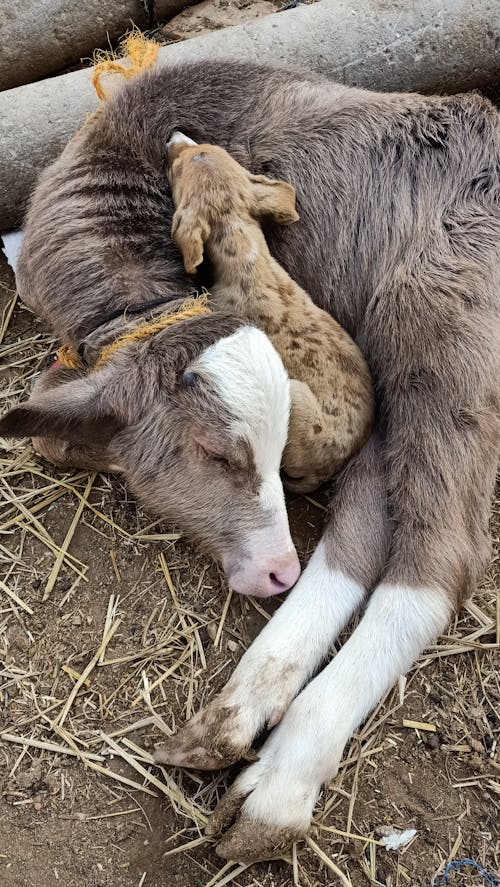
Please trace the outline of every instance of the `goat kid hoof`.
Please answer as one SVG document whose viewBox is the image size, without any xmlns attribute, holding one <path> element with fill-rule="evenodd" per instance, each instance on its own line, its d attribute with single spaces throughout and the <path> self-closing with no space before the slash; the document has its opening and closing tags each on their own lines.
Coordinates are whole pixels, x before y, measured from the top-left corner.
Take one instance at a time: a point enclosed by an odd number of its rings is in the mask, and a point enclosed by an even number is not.
<svg viewBox="0 0 500 887">
<path fill-rule="evenodd" d="M 242 817 L 227 831 L 216 847 L 216 853 L 224 859 L 247 864 L 282 857 L 287 854 L 294 842 L 303 838 L 304 834 L 294 829 L 283 829 L 260 823 Z"/>
</svg>

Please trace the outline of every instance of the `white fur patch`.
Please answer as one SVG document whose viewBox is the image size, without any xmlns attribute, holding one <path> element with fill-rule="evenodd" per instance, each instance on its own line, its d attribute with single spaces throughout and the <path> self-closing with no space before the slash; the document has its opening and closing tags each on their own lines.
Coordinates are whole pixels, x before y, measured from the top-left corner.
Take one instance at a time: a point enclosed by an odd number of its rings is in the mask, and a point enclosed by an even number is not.
<svg viewBox="0 0 500 887">
<path fill-rule="evenodd" d="M 207 348 L 196 362 L 196 367 L 206 371 L 212 378 L 223 401 L 234 418 L 232 429 L 234 434 L 247 440 L 251 445 L 257 470 L 268 486 L 267 495 L 274 497 L 278 488 L 275 475 L 279 475 L 282 453 L 287 439 L 290 408 L 290 389 L 288 376 L 278 353 L 265 334 L 256 328 L 248 326 L 240 329 L 233 334 L 219 340 Z"/>
<path fill-rule="evenodd" d="M 170 139 L 167 144 L 167 149 L 172 146 L 179 144 L 184 144 L 193 146 L 197 144 L 196 142 L 186 135 L 180 131 L 175 131 Z"/>
<path fill-rule="evenodd" d="M 15 273 L 17 272 L 17 268 L 19 256 L 21 249 L 24 235 L 22 230 L 18 230 L 2 234 L 1 237 L 3 244 L 2 250 L 4 253 L 10 266 Z"/>
<path fill-rule="evenodd" d="M 280 472 L 281 458 L 287 437 L 290 406 L 290 388 L 288 376 L 278 353 L 264 333 L 253 327 L 243 327 L 233 334 L 221 339 L 205 350 L 193 368 L 208 374 L 233 418 L 231 432 L 235 438 L 242 438 L 250 443 L 257 472 L 260 476 L 259 504 L 266 519 L 265 525 L 249 531 L 242 544 L 247 556 L 247 566 L 232 576 L 232 582 L 250 582 L 248 571 L 254 572 L 257 565 L 266 576 L 266 587 L 270 573 L 279 573 L 286 560 L 289 566 L 296 555 L 290 532 Z M 292 567 L 299 572 L 298 559 Z M 272 589 L 267 587 L 266 594 Z"/>
</svg>

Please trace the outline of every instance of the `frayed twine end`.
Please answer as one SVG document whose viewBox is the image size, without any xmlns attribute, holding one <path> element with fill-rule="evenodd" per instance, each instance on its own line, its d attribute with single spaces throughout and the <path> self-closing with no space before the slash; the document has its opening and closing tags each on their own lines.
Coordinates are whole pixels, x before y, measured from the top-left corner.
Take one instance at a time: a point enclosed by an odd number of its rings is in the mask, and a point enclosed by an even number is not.
<svg viewBox="0 0 500 887">
<path fill-rule="evenodd" d="M 101 83 L 101 78 L 109 74 L 117 73 L 128 79 L 133 78 L 143 71 L 153 66 L 158 56 L 159 44 L 147 38 L 141 32 L 135 31 L 126 37 L 120 46 L 120 55 L 110 52 L 96 51 L 94 58 L 93 85 L 100 100 L 106 100 L 108 96 Z"/>
</svg>

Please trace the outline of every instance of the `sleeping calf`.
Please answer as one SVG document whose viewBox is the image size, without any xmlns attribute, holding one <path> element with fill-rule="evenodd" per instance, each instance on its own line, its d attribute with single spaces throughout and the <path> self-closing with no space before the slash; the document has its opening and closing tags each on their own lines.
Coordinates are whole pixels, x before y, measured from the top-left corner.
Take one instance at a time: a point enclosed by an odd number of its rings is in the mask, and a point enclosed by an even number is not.
<svg viewBox="0 0 500 887">
<path fill-rule="evenodd" d="M 500 117 L 494 106 L 477 95 L 447 97 L 373 93 L 349 88 L 314 75 L 258 65 L 206 61 L 163 68 L 129 81 L 91 120 L 41 178 L 30 207 L 18 278 L 21 297 L 71 345 L 106 333 L 105 313 L 120 311 L 116 324 L 126 324 L 131 310 L 148 313 L 148 302 L 188 295 L 191 285 L 174 244 L 164 234 L 174 212 L 165 174 L 165 148 L 174 131 L 223 146 L 252 173 L 290 182 L 298 189 L 300 222 L 266 229 L 272 254 L 293 278 L 350 333 L 367 358 L 377 394 L 377 422 L 369 440 L 332 485 L 330 513 L 323 537 L 297 584 L 242 659 L 226 687 L 169 742 L 161 757 L 183 767 L 216 768 L 243 758 L 264 726 L 273 727 L 255 762 L 242 771 L 214 814 L 211 827 L 221 856 L 248 861 L 278 854 L 307 831 L 321 786 L 335 776 L 347 741 L 372 709 L 440 632 L 474 587 L 491 556 L 488 522 L 499 447 L 500 311 Z M 81 443 L 101 431 L 103 463 L 116 462 L 145 501 L 219 552 L 230 575 L 238 562 L 252 570 L 243 585 L 255 588 L 291 550 L 278 469 L 286 439 L 288 382 L 281 361 L 264 334 L 234 318 L 209 315 L 191 320 L 120 352 L 104 369 L 85 375 L 55 369 L 54 387 L 3 420 L 0 433 L 41 434 Z M 357 626 L 338 653 L 324 666 L 339 633 L 358 610 L 364 610 Z M 183 378 L 186 368 L 201 372 L 199 391 Z M 215 427 L 222 452 L 203 433 Z"/>
<path fill-rule="evenodd" d="M 261 218 L 267 218 L 278 224 L 288 224 L 299 219 L 295 207 L 295 189 L 289 184 L 250 174 L 223 149 L 212 145 L 196 145 L 181 133 L 175 133 L 168 146 L 169 176 L 175 207 L 172 234 L 182 253 L 186 271 L 192 274 L 201 263 L 206 249 L 216 278 L 211 288 L 211 299 L 218 309 L 238 313 L 267 334 L 281 356 L 291 380 L 291 411 L 288 435 L 282 462 L 286 486 L 297 493 L 311 491 L 338 472 L 367 440 L 373 423 L 374 400 L 368 368 L 360 350 L 333 317 L 315 305 L 305 291 L 295 283 L 271 255 L 261 228 Z"/>
</svg>

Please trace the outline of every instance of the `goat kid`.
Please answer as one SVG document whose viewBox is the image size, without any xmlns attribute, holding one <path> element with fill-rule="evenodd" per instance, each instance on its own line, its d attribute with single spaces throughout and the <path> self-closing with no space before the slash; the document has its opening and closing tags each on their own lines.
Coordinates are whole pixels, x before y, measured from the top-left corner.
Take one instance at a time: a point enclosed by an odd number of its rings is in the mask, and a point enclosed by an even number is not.
<svg viewBox="0 0 500 887">
<path fill-rule="evenodd" d="M 285 486 L 295 492 L 310 492 L 337 473 L 368 439 L 374 416 L 374 399 L 368 367 L 358 347 L 332 316 L 315 305 L 305 291 L 295 283 L 271 255 L 259 222 L 265 217 L 277 224 L 289 224 L 298 220 L 295 204 L 295 188 L 287 183 L 251 174 L 219 146 L 196 144 L 181 133 L 175 133 L 168 145 L 169 176 L 175 208 L 171 235 L 182 253 L 185 270 L 192 275 L 201 264 L 206 250 L 215 276 L 211 289 L 211 300 L 218 309 L 235 313 L 265 332 L 279 353 L 291 380 L 291 410 L 287 442 L 282 459 Z"/>
</svg>

